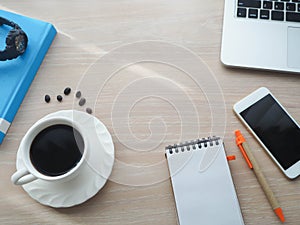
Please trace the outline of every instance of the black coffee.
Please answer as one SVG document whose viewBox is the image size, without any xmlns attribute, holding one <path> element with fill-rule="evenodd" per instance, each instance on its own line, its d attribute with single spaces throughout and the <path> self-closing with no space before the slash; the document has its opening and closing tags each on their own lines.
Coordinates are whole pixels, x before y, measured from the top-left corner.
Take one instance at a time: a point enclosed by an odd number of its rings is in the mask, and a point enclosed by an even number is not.
<svg viewBox="0 0 300 225">
<path fill-rule="evenodd" d="M 64 174 L 69 171 L 77 165 L 81 158 L 84 150 L 84 142 L 82 137 L 78 131 L 72 127 L 67 125 L 53 125 L 41 131 L 34 139 L 31 145 L 30 150 L 30 158 L 32 163 L 37 170 L 41 173 L 48 176 L 58 176 Z"/>
</svg>

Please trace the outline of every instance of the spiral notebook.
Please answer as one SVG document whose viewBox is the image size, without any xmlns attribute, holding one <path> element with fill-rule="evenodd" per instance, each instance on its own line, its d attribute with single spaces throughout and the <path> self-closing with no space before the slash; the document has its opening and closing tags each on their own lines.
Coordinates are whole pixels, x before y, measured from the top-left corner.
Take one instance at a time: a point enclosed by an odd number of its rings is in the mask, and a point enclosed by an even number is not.
<svg viewBox="0 0 300 225">
<path fill-rule="evenodd" d="M 228 164 L 224 148 L 222 139 L 217 137 L 208 137 L 210 138 L 201 139 L 166 147 L 166 154 L 176 206 L 179 225 L 197 225 L 201 224 L 206 225 L 242 225 L 244 224 L 238 200 Z"/>
</svg>

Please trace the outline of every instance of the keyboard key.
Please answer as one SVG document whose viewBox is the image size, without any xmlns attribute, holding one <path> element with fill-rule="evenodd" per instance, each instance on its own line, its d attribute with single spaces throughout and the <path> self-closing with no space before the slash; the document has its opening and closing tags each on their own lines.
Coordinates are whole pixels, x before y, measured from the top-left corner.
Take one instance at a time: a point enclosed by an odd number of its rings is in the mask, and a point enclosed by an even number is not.
<svg viewBox="0 0 300 225">
<path fill-rule="evenodd" d="M 249 9 L 248 12 L 248 18 L 258 18 L 258 10 L 256 9 Z"/>
<path fill-rule="evenodd" d="M 279 10 L 284 10 L 284 3 L 282 2 L 275 2 L 274 9 Z"/>
<path fill-rule="evenodd" d="M 266 9 L 272 9 L 272 2 L 270 1 L 263 1 L 263 8 Z"/>
<path fill-rule="evenodd" d="M 300 3 L 300 0 L 292 0 L 292 2 Z"/>
<path fill-rule="evenodd" d="M 237 11 L 237 17 L 246 17 L 246 8 L 238 8 Z"/>
<path fill-rule="evenodd" d="M 297 6 L 299 13 L 300 11 L 300 3 L 297 4 L 298 8 Z"/>
<path fill-rule="evenodd" d="M 261 1 L 259 0 L 238 0 L 238 6 L 243 7 L 257 8 L 261 8 Z"/>
<path fill-rule="evenodd" d="M 290 0 L 280 0 L 283 2 L 290 2 Z"/>
<path fill-rule="evenodd" d="M 269 10 L 260 10 L 260 19 L 269 19 Z"/>
<path fill-rule="evenodd" d="M 271 14 L 271 18 L 272 20 L 283 21 L 284 19 L 284 13 L 281 11 L 272 11 Z"/>
<path fill-rule="evenodd" d="M 286 21 L 295 22 L 300 22 L 300 13 L 288 12 L 286 14 Z"/>
<path fill-rule="evenodd" d="M 296 10 L 296 6 L 295 3 L 286 3 L 286 10 L 289 11 L 295 11 Z"/>
</svg>

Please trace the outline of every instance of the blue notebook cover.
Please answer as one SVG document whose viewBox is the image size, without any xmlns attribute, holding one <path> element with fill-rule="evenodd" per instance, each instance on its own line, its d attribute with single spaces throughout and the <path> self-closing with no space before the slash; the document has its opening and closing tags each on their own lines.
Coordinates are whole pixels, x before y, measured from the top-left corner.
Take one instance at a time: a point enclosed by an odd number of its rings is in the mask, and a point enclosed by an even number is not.
<svg viewBox="0 0 300 225">
<path fill-rule="evenodd" d="M 0 61 L 0 144 L 1 144 L 9 127 L 13 120 L 40 66 L 56 34 L 56 30 L 52 24 L 6 11 L 0 10 L 0 17 L 3 17 L 16 23 L 24 30 L 28 37 L 28 45 L 25 53 L 16 59 L 4 61 Z M 4 51 L 6 35 L 12 28 L 3 24 L 0 28 L 0 49 Z"/>
</svg>

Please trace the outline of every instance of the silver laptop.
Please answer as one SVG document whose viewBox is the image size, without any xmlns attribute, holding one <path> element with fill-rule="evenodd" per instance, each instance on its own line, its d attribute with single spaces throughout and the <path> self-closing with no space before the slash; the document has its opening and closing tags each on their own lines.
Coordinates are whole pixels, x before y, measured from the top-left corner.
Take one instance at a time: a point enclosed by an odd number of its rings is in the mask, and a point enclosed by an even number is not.
<svg viewBox="0 0 300 225">
<path fill-rule="evenodd" d="M 222 43 L 221 56 L 221 60 L 225 65 L 232 66 L 294 72 L 300 72 L 300 0 L 270 0 L 266 1 L 254 0 L 225 0 Z"/>
</svg>

